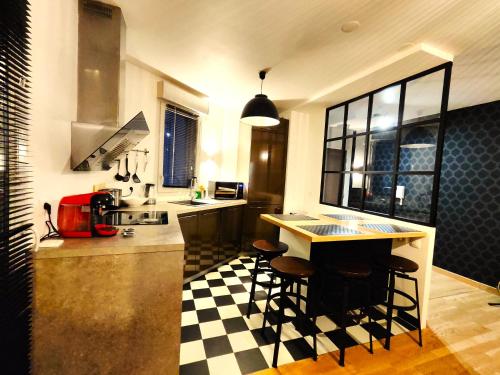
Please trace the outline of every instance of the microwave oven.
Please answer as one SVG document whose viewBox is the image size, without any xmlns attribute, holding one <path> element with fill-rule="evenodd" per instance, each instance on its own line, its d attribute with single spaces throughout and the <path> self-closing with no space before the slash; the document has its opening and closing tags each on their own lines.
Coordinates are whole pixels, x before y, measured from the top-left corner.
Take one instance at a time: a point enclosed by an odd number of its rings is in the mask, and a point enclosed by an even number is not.
<svg viewBox="0 0 500 375">
<path fill-rule="evenodd" d="M 224 200 L 229 200 L 244 199 L 244 191 L 245 185 L 241 182 L 236 182 L 214 181 L 209 181 L 208 186 L 208 195 L 210 198 Z"/>
</svg>

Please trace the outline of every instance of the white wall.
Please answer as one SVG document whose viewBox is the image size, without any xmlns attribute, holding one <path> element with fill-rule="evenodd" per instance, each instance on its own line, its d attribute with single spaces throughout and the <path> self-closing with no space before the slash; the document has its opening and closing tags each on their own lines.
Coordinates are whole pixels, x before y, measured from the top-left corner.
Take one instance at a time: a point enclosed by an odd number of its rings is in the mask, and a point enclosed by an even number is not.
<svg viewBox="0 0 500 375">
<path fill-rule="evenodd" d="M 77 0 L 32 0 L 32 84 L 33 130 L 31 142 L 32 160 L 34 171 L 34 186 L 35 224 L 40 234 L 45 233 L 43 203 L 48 201 L 53 207 L 55 221 L 58 202 L 62 196 L 91 192 L 94 184 L 103 184 L 119 187 L 126 191 L 131 184 L 139 191 L 143 185 L 118 182 L 113 179 L 117 168 L 104 172 L 73 172 L 70 168 L 71 136 L 71 121 L 76 121 L 77 101 L 77 45 L 78 17 Z M 236 110 L 225 108 L 218 103 L 210 103 L 210 114 L 202 120 L 199 139 L 201 151 L 198 156 L 200 182 L 206 183 L 209 178 L 236 180 L 238 149 L 239 114 Z M 151 151 L 147 171 L 138 173 L 142 181 L 156 183 L 158 170 L 160 115 L 160 102 L 157 98 L 156 84 L 161 78 L 147 70 L 131 63 L 122 61 L 122 83 L 120 105 L 120 121 L 126 121 L 142 110 L 151 132 L 139 145 L 140 149 L 147 148 Z M 178 195 L 178 189 L 171 192 Z"/>
</svg>

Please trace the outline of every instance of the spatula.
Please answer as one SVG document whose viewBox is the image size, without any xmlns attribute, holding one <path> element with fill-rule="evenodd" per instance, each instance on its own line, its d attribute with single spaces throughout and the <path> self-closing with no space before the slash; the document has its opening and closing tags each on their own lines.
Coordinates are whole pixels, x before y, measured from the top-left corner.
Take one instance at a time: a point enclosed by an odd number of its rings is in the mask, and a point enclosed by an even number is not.
<svg viewBox="0 0 500 375">
<path fill-rule="evenodd" d="M 115 160 L 118 162 L 118 167 L 116 175 L 114 176 L 115 180 L 119 181 L 123 181 L 123 176 L 120 175 L 120 170 L 121 160 L 117 159 L 119 160 Z"/>
<path fill-rule="evenodd" d="M 133 182 L 136 183 L 140 183 L 141 181 L 137 174 L 138 167 L 139 163 L 138 154 L 136 154 L 136 160 L 135 171 L 132 177 Z"/>
<path fill-rule="evenodd" d="M 124 177 L 123 175 L 123 180 L 121 181 L 125 182 L 128 182 L 130 178 L 130 174 L 131 176 L 128 166 L 128 154 L 126 154 L 125 165 L 126 163 L 126 173 Z"/>
</svg>

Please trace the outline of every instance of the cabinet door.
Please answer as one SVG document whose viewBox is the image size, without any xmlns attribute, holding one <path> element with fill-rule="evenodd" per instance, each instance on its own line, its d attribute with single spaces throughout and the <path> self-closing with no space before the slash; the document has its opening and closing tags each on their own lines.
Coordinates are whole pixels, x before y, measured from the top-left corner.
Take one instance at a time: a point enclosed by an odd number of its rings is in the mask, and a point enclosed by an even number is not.
<svg viewBox="0 0 500 375">
<path fill-rule="evenodd" d="M 251 249 L 251 244 L 258 239 L 265 239 L 269 241 L 278 241 L 279 237 L 279 228 L 259 218 L 261 214 L 278 213 L 283 213 L 282 205 L 247 205 L 244 210 L 243 230 L 242 239 L 242 248 L 247 251 Z"/>
<path fill-rule="evenodd" d="M 241 246 L 243 211 L 243 206 L 236 206 L 223 209 L 221 211 L 220 246 L 219 261 L 223 261 L 236 255 L 240 252 Z"/>
<path fill-rule="evenodd" d="M 212 210 L 210 211 L 200 212 L 198 219 L 198 232 L 200 239 L 200 271 L 206 269 L 215 264 L 218 263 L 219 251 L 219 226 L 220 214 L 219 210 Z"/>
<path fill-rule="evenodd" d="M 183 215 L 179 215 L 178 219 L 185 243 L 184 256 L 184 279 L 199 272 L 200 268 L 200 245 L 198 233 L 198 214 L 187 214 Z"/>
</svg>

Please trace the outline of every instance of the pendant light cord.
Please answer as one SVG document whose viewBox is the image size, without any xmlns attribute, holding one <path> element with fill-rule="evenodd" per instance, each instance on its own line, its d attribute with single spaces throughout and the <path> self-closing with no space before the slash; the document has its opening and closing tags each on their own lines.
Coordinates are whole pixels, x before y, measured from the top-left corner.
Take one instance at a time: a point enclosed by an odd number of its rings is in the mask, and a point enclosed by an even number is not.
<svg viewBox="0 0 500 375">
<path fill-rule="evenodd" d="M 260 94 L 262 94 L 263 83 L 263 79 L 261 79 L 261 85 Z"/>
</svg>

